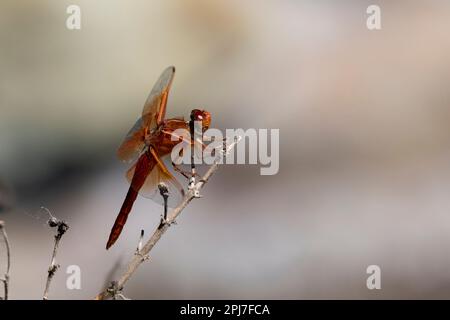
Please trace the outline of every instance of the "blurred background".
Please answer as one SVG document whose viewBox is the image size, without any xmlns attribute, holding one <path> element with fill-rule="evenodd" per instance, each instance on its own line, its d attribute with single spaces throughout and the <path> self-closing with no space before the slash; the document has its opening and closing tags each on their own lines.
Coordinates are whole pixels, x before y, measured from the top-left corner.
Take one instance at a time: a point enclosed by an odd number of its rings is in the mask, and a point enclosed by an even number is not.
<svg viewBox="0 0 450 320">
<path fill-rule="evenodd" d="M 5 221 L 12 248 L 10 291 L 12 299 L 41 299 L 53 245 L 53 234 L 39 209 L 42 205 L 71 226 L 62 240 L 57 260 L 62 265 L 52 283 L 49 299 L 91 299 L 111 280 L 117 279 L 134 253 L 142 227 L 148 236 L 158 224 L 163 207 L 139 196 L 118 243 L 106 252 L 105 242 L 129 186 L 124 176 L 128 167 L 115 158 L 116 147 L 140 114 L 147 95 L 164 67 L 175 64 L 177 72 L 169 99 L 168 116 L 187 116 L 192 108 L 201 107 L 211 111 L 215 128 L 280 128 L 280 171 L 275 176 L 259 176 L 259 165 L 223 165 L 203 191 L 204 198 L 192 202 L 153 250 L 150 261 L 143 265 L 125 287 L 124 294 L 132 299 L 249 299 L 450 298 L 450 91 L 448 85 L 450 78 L 450 3 L 446 1 L 266 1 L 248 0 L 120 1 L 2 0 L 0 10 L 0 219 Z M 382 30 L 368 31 L 366 9 L 371 3 L 381 6 Z M 66 29 L 66 8 L 73 3 L 81 6 L 81 30 Z M 366 289 L 366 267 L 373 264 L 381 267 L 381 290 Z M 81 269 L 81 290 L 66 289 L 66 267 L 77 264 Z M 0 239 L 0 269 L 5 267 L 5 244 Z"/>
</svg>

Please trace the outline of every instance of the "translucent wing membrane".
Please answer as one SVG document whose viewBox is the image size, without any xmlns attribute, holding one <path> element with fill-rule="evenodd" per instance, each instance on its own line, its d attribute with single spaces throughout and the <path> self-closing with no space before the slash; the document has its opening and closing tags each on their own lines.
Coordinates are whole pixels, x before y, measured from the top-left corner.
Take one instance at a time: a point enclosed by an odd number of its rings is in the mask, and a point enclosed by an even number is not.
<svg viewBox="0 0 450 320">
<path fill-rule="evenodd" d="M 155 84 L 146 101 L 144 107 L 142 114 L 143 124 L 151 130 L 153 129 L 162 122 L 165 116 L 167 102 L 168 96 L 175 72 L 175 68 L 172 66 L 165 69 Z"/>
<path fill-rule="evenodd" d="M 168 206 L 172 208 L 177 206 L 181 201 L 184 195 L 184 191 L 182 186 L 164 164 L 160 158 L 157 163 L 147 177 L 142 187 L 138 190 L 139 194 L 147 198 L 149 198 L 160 204 L 163 204 L 163 199 L 159 191 L 158 187 L 159 183 L 164 183 L 167 187 L 169 191 Z M 136 164 L 134 164 L 128 171 L 126 175 L 127 179 L 131 184 L 135 171 Z"/>
<path fill-rule="evenodd" d="M 168 67 L 163 72 L 152 89 L 145 103 L 142 114 L 142 118 L 138 119 L 135 124 L 130 130 L 117 151 L 118 158 L 126 162 L 130 162 L 136 159 L 142 151 L 145 145 L 145 133 L 152 130 L 164 120 L 168 95 L 175 73 L 175 67 Z"/>
<path fill-rule="evenodd" d="M 145 145 L 145 131 L 142 125 L 142 120 L 141 118 L 136 121 L 135 125 L 131 128 L 124 140 L 120 146 L 117 151 L 117 155 L 119 159 L 124 160 L 122 161 L 130 162 L 136 159 L 142 151 Z"/>
</svg>

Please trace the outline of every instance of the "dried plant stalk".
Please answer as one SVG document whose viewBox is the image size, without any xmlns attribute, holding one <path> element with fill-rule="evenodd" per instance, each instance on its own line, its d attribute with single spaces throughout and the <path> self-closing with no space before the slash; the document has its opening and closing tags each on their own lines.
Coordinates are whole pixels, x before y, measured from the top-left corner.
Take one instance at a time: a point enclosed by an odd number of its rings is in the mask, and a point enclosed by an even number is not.
<svg viewBox="0 0 450 320">
<path fill-rule="evenodd" d="M 149 258 L 149 253 L 167 230 L 175 221 L 184 209 L 194 198 L 199 197 L 199 192 L 218 168 L 219 164 L 215 162 L 208 170 L 202 178 L 191 188 L 187 192 L 181 203 L 168 214 L 166 219 L 161 219 L 160 223 L 152 235 L 139 252 L 137 252 L 127 266 L 126 270 L 116 283 L 115 280 L 111 286 L 100 293 L 94 298 L 97 300 L 103 300 L 109 298 L 114 298 L 121 293 L 125 284 L 135 272 L 140 265 Z"/>
<path fill-rule="evenodd" d="M 0 279 L 0 281 L 2 281 L 4 285 L 4 300 L 8 300 L 8 299 L 10 272 L 11 259 L 10 250 L 9 240 L 5 229 L 5 222 L 0 220 L 0 230 L 4 239 L 6 248 L 6 257 L 7 255 L 6 264 L 6 271 L 4 275 L 4 278 Z"/>
<path fill-rule="evenodd" d="M 48 269 L 48 274 L 45 288 L 43 296 L 43 300 L 48 300 L 48 296 L 51 282 L 60 265 L 56 263 L 56 257 L 60 241 L 62 237 L 69 228 L 67 223 L 52 216 L 49 210 L 43 207 L 42 209 L 46 210 L 50 217 L 48 221 L 48 225 L 52 228 L 57 227 L 57 233 L 54 238 L 55 238 L 54 246 L 50 265 Z"/>
</svg>

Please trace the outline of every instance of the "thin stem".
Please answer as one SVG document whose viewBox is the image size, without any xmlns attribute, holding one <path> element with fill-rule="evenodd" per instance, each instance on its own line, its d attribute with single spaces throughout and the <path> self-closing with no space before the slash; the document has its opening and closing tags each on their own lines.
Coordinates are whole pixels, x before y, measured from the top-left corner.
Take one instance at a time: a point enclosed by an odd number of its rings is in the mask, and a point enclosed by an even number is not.
<svg viewBox="0 0 450 320">
<path fill-rule="evenodd" d="M 191 186 L 195 185 L 195 177 L 196 173 L 195 160 L 195 147 L 194 143 L 195 139 L 195 114 L 196 113 L 192 112 L 191 113 L 189 124 L 191 140 L 191 183 L 190 187 Z"/>
<path fill-rule="evenodd" d="M 98 294 L 95 299 L 98 300 L 103 300 L 109 297 L 113 297 L 122 291 L 123 287 L 142 263 L 149 258 L 149 253 L 167 230 L 171 224 L 173 224 L 183 210 L 196 196 L 196 195 L 203 187 L 218 168 L 219 164 L 215 162 L 208 170 L 199 182 L 195 186 L 194 188 L 188 191 L 180 204 L 174 209 L 171 212 L 165 220 L 162 220 L 150 238 L 139 253 L 134 256 L 129 263 L 126 270 L 116 283 L 114 292 L 109 288 Z"/>
<path fill-rule="evenodd" d="M 139 253 L 142 247 L 143 240 L 144 234 L 144 230 L 142 229 L 141 231 L 139 240 L 138 245 L 136 250 L 136 254 L 140 254 Z"/>
<path fill-rule="evenodd" d="M 51 217 L 48 221 L 48 225 L 52 228 L 57 226 L 57 233 L 54 238 L 55 238 L 54 246 L 50 265 L 48 269 L 48 274 L 47 278 L 46 285 L 43 296 L 43 300 L 48 300 L 48 295 L 50 287 L 51 282 L 60 265 L 56 263 L 56 258 L 57 252 L 59 245 L 60 240 L 69 227 L 65 221 L 59 220 L 51 215 L 51 213 L 47 210 Z"/>
<path fill-rule="evenodd" d="M 4 221 L 0 221 L 0 229 L 5 242 L 7 258 L 7 265 L 5 275 L 4 273 L 4 278 L 0 280 L 4 283 L 4 300 L 8 300 L 9 282 L 10 275 L 9 277 L 11 261 L 10 254 L 10 247 L 8 237 L 5 229 L 5 225 Z"/>
<path fill-rule="evenodd" d="M 163 218 L 165 222 L 167 220 L 167 216 L 168 200 L 169 193 L 168 189 L 166 185 L 162 183 L 161 182 L 158 186 L 160 193 L 163 198 L 164 202 L 164 214 Z"/>
<path fill-rule="evenodd" d="M 216 162 L 212 165 L 209 168 L 202 178 L 190 188 L 188 190 L 181 203 L 175 208 L 174 208 L 168 216 L 165 213 L 165 219 L 161 219 L 160 223 L 150 238 L 141 250 L 136 253 L 129 263 L 125 271 L 119 279 L 118 281 L 112 281 L 110 286 L 100 293 L 94 298 L 97 300 L 103 300 L 111 297 L 114 299 L 120 295 L 125 285 L 141 264 L 145 261 L 149 259 L 149 253 L 167 230 L 175 221 L 184 209 L 192 200 L 192 199 L 200 197 L 200 191 L 218 169 L 220 161 L 220 157 L 226 154 L 240 141 L 241 137 L 238 137 L 236 140 L 228 145 L 224 141 L 222 153 L 216 158 Z M 160 186 L 161 195 L 164 196 Z"/>
</svg>

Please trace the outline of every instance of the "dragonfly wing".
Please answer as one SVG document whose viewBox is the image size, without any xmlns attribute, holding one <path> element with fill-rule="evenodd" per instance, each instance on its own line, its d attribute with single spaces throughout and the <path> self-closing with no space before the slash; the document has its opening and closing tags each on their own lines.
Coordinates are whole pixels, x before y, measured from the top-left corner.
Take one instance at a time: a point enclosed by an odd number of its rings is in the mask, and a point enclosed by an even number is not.
<svg viewBox="0 0 450 320">
<path fill-rule="evenodd" d="M 168 67 L 163 72 L 152 89 L 145 103 L 142 114 L 142 117 L 137 120 L 124 139 L 117 152 L 118 158 L 126 162 L 130 162 L 136 159 L 140 154 L 145 146 L 145 135 L 146 131 L 149 132 L 162 122 L 164 119 L 169 91 L 174 77 L 175 71 L 175 67 Z"/>
<path fill-rule="evenodd" d="M 182 186 L 164 164 L 159 157 L 158 162 L 154 167 L 153 170 L 149 173 L 144 183 L 140 189 L 135 191 L 137 191 L 143 196 L 151 199 L 160 204 L 163 204 L 163 199 L 159 191 L 158 187 L 159 183 L 164 183 L 167 187 L 169 191 L 168 206 L 172 208 L 177 206 L 181 201 L 184 196 L 184 190 Z M 128 180 L 131 184 L 135 171 L 136 165 L 133 165 L 128 171 L 126 175 Z"/>
<path fill-rule="evenodd" d="M 136 121 L 135 125 L 131 128 L 120 146 L 117 151 L 118 158 L 126 162 L 130 162 L 136 159 L 140 154 L 143 150 L 145 146 L 145 131 L 142 125 L 142 120 L 141 118 Z"/>
<path fill-rule="evenodd" d="M 136 163 L 133 167 L 135 173 L 132 178 L 131 184 L 121 208 L 112 228 L 110 234 L 106 247 L 106 250 L 113 245 L 119 237 L 126 222 L 129 214 L 138 195 L 138 191 L 144 183 L 148 174 L 152 171 L 153 167 L 156 165 L 156 161 L 152 158 L 148 157 L 147 154 L 143 154 L 136 162 Z"/>
<path fill-rule="evenodd" d="M 175 68 L 172 66 L 165 69 L 155 84 L 150 93 L 145 103 L 142 114 L 143 124 L 151 130 L 153 129 L 163 121 L 165 116 L 167 102 L 168 96 L 175 73 Z"/>
</svg>

